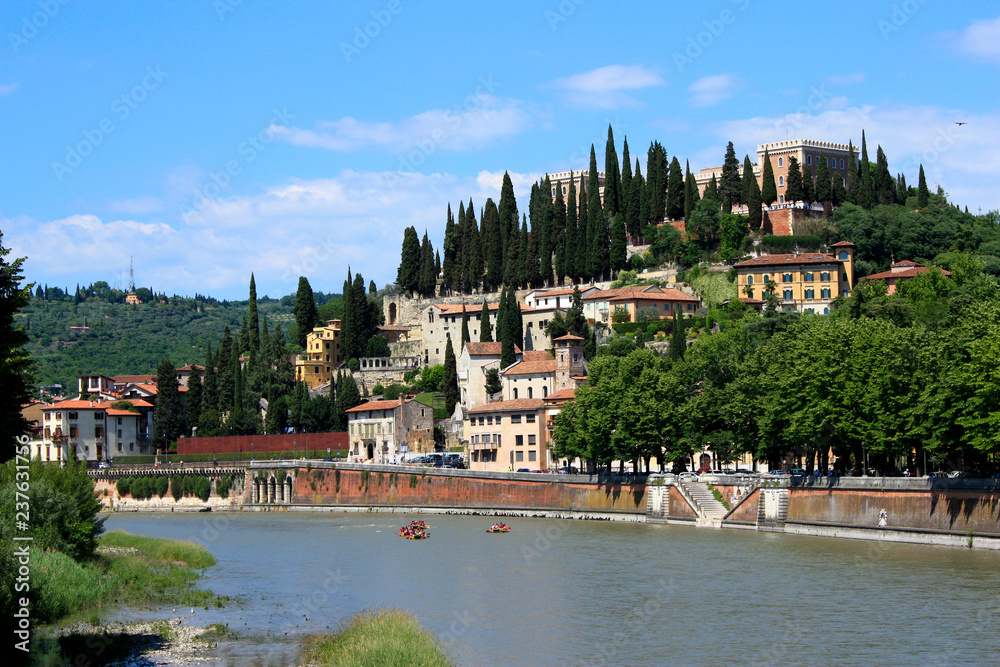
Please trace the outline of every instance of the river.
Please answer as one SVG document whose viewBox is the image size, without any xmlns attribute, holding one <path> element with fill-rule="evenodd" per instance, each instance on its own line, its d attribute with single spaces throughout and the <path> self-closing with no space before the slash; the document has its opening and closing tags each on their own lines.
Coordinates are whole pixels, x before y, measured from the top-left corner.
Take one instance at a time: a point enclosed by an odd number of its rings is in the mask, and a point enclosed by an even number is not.
<svg viewBox="0 0 1000 667">
<path fill-rule="evenodd" d="M 146 535 L 202 542 L 219 561 L 198 584 L 220 595 L 240 596 L 240 602 L 218 609 L 196 609 L 186 624 L 226 623 L 245 639 L 219 645 L 217 665 L 294 664 L 302 634 L 328 631 L 362 609 L 389 605 L 409 610 L 441 639 L 449 655 L 462 665 L 745 665 L 1000 664 L 1000 556 L 996 552 L 662 525 L 528 518 L 508 518 L 512 532 L 488 535 L 488 516 L 246 512 L 238 513 L 112 514 L 105 527 Z M 422 541 L 403 540 L 395 534 L 399 527 L 418 517 L 428 522 L 432 538 Z M 160 618 L 192 614 L 187 610 L 121 610 L 114 618 Z"/>
</svg>

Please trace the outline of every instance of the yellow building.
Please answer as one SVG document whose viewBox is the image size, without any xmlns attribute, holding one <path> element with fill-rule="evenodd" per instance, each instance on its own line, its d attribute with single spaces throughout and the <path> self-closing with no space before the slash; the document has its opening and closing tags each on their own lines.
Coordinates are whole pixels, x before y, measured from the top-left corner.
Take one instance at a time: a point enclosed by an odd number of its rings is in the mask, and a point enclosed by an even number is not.
<svg viewBox="0 0 1000 667">
<path fill-rule="evenodd" d="M 307 335 L 306 350 L 296 358 L 295 366 L 296 380 L 305 382 L 310 389 L 330 380 L 335 369 L 341 364 L 342 360 L 339 355 L 339 341 L 341 326 L 341 321 L 337 319 L 328 320 L 326 326 L 316 327 Z"/>
<path fill-rule="evenodd" d="M 780 306 L 783 310 L 829 314 L 831 301 L 838 296 L 848 296 L 854 284 L 854 272 L 853 259 L 856 245 L 843 241 L 831 245 L 829 254 L 814 252 L 768 255 L 741 262 L 735 265 L 738 273 L 737 283 L 740 297 L 762 299 L 768 290 L 772 290 L 779 298 Z"/>
</svg>

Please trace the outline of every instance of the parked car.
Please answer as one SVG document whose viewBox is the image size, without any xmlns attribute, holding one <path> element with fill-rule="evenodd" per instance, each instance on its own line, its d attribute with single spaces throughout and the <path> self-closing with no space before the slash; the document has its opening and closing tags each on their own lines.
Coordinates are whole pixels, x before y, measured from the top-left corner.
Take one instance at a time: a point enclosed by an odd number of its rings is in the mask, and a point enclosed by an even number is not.
<svg viewBox="0 0 1000 667">
<path fill-rule="evenodd" d="M 692 472 L 683 472 L 677 475 L 678 481 L 683 482 L 697 482 L 699 479 L 699 474 Z"/>
<path fill-rule="evenodd" d="M 520 468 L 516 470 L 516 472 L 521 473 L 528 473 L 533 472 L 531 469 L 527 468 Z"/>
<path fill-rule="evenodd" d="M 696 470 L 696 474 L 702 474 L 709 473 L 713 472 L 709 468 L 705 467 L 701 467 Z"/>
<path fill-rule="evenodd" d="M 804 469 L 800 468 L 792 468 L 789 470 L 789 474 L 797 476 L 803 476 L 807 473 Z"/>
<path fill-rule="evenodd" d="M 935 471 L 927 474 L 928 478 L 936 478 L 940 479 L 943 478 L 947 478 L 950 476 L 949 473 L 942 471 Z"/>
<path fill-rule="evenodd" d="M 579 473 L 578 469 L 574 466 L 564 466 L 558 469 L 558 474 L 577 474 Z"/>
<path fill-rule="evenodd" d="M 447 467 L 455 469 L 465 469 L 466 467 L 465 463 L 460 459 L 452 459 L 445 464 Z"/>
<path fill-rule="evenodd" d="M 99 462 L 98 467 L 100 469 L 107 469 L 111 467 L 111 465 L 109 461 L 103 460 Z"/>
</svg>

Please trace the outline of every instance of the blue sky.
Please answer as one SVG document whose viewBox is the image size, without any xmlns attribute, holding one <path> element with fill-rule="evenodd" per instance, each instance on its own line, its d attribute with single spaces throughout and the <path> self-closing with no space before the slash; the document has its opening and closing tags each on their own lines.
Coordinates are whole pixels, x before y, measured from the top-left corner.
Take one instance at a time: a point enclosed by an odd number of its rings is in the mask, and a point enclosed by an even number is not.
<svg viewBox="0 0 1000 667">
<path fill-rule="evenodd" d="M 996 84 L 1000 70 L 1000 13 L 994 2 L 940 3 L 923 0 L 817 3 L 728 0 L 683 3 L 558 0 L 531 3 L 301 2 L 206 0 L 195 2 L 84 2 L 80 0 L 5 1 L 0 12 L 0 232 L 16 256 L 25 256 L 28 280 L 68 288 L 100 280 L 125 287 L 132 256 L 137 283 L 163 292 L 244 300 L 252 270 L 261 296 L 293 293 L 301 274 L 319 291 L 339 291 L 349 267 L 381 286 L 394 280 L 404 228 L 413 225 L 440 247 L 447 205 L 472 198 L 478 212 L 488 196 L 498 200 L 503 171 L 510 171 L 522 211 L 532 182 L 544 174 L 585 166 L 593 142 L 602 168 L 607 126 L 613 126 L 620 155 L 624 137 L 645 171 L 645 151 L 653 139 L 696 170 L 719 164 L 731 139 L 740 158 L 764 142 L 799 138 L 858 143 L 864 128 L 873 160 L 877 143 L 887 151 L 891 170 L 915 184 L 918 164 L 960 204 L 974 212 L 1000 208 L 1000 111 Z"/>
</svg>

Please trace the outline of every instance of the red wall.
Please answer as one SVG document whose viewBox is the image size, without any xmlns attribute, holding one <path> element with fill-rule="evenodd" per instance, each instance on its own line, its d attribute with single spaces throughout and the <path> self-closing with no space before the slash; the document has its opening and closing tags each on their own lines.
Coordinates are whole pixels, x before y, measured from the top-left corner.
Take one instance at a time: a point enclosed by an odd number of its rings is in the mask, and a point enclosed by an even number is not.
<svg viewBox="0 0 1000 667">
<path fill-rule="evenodd" d="M 179 438 L 177 444 L 178 455 L 244 452 L 271 452 L 304 450 L 320 451 L 328 449 L 335 451 L 348 449 L 348 432 L 332 432 L 330 433 L 280 434 L 268 435 Z"/>
</svg>

